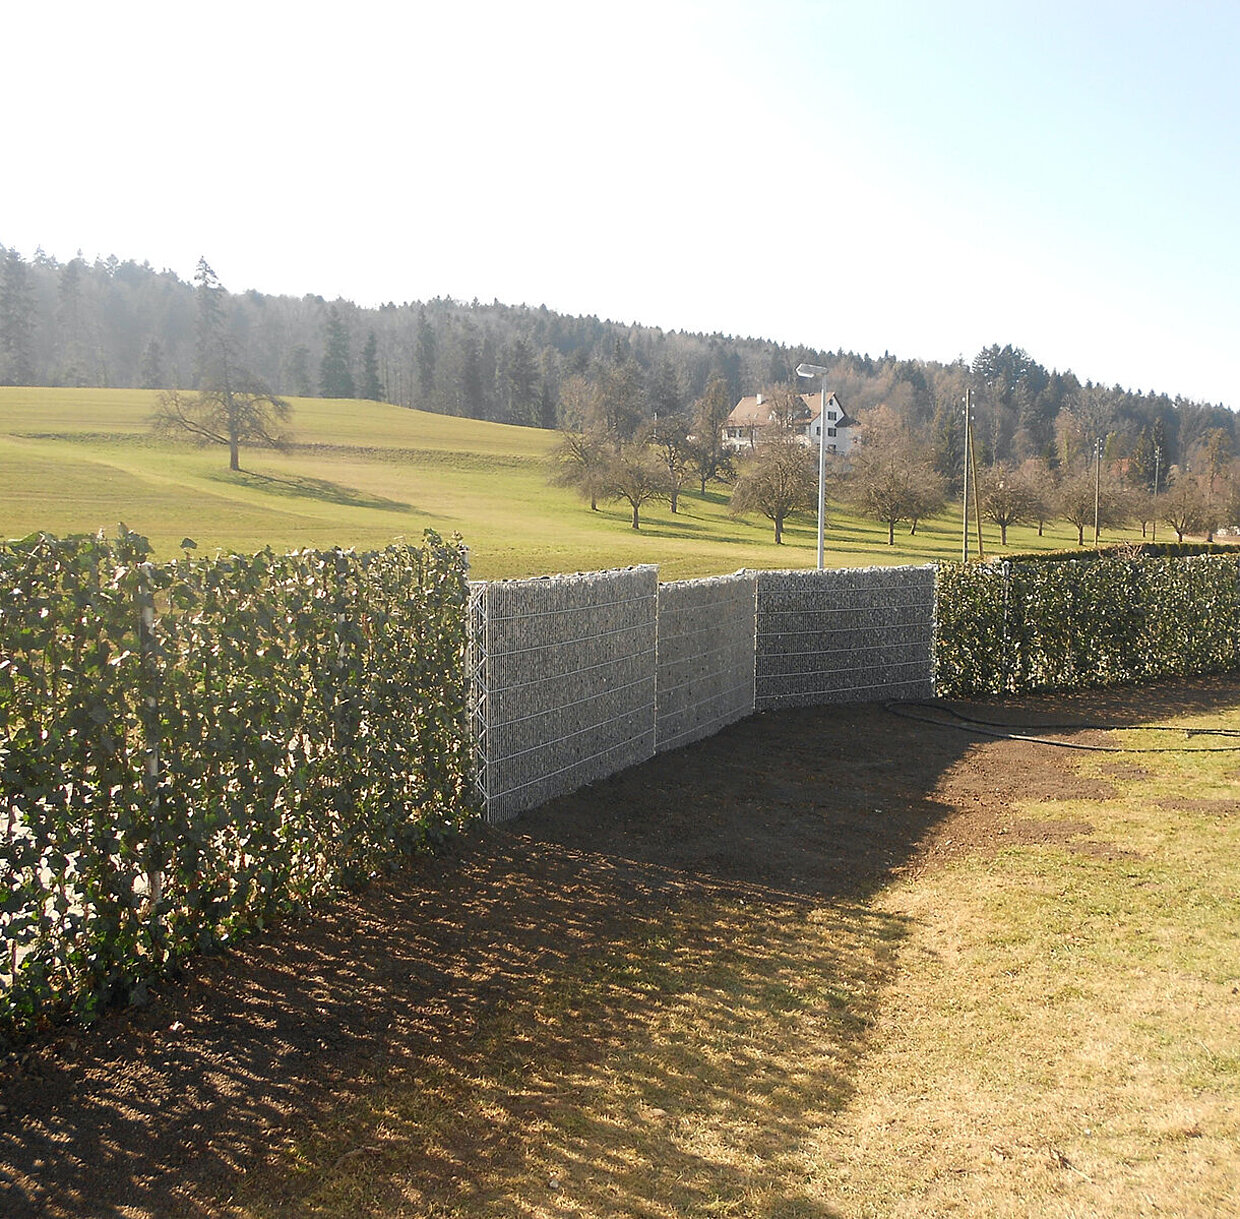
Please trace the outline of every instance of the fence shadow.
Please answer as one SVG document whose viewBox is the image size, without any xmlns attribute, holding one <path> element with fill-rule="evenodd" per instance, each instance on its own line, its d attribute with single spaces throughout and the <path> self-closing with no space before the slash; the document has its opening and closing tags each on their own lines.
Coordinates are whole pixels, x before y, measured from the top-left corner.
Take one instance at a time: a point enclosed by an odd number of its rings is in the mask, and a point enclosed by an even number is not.
<svg viewBox="0 0 1240 1219">
<path fill-rule="evenodd" d="M 702 1212 L 719 1199 L 750 1215 L 834 1216 L 829 1202 L 794 1193 L 766 1168 L 792 1155 L 814 1120 L 846 1103 L 871 1020 L 892 977 L 902 923 L 865 902 L 898 871 L 916 866 L 928 837 L 952 810 L 943 778 L 959 785 L 974 748 L 1001 759 L 1005 791 L 977 781 L 978 798 L 1036 797 L 1038 774 L 1049 766 L 1036 747 L 898 719 L 874 704 L 769 712 L 553 802 L 502 827 L 479 827 L 437 858 L 422 859 L 310 918 L 290 921 L 222 957 L 202 959 L 143 1010 L 111 1015 L 90 1031 L 62 1030 L 9 1059 L 0 1082 L 0 1211 L 7 1215 L 229 1214 L 231 1196 L 262 1214 L 302 1214 L 330 1190 L 358 1189 L 353 1213 L 425 1212 L 454 1200 L 498 1213 L 532 1213 L 557 1193 L 589 1213 L 644 1213 L 668 1202 Z M 998 714 L 1135 722 L 1168 712 L 1201 714 L 1238 696 L 1234 680 L 1004 703 Z M 534 1161 L 547 1196 L 518 1201 L 502 1192 Z M 603 1121 L 597 1104 L 620 1071 L 627 1082 L 622 1101 Z M 817 1069 L 798 1074 L 784 1054 L 810 1053 L 821 1040 Z"/>
</svg>

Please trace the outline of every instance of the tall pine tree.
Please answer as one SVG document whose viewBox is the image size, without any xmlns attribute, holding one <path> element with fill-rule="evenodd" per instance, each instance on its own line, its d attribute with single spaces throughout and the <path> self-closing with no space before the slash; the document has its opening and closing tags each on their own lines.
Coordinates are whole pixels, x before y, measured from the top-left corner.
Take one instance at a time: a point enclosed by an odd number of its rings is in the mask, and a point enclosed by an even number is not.
<svg viewBox="0 0 1240 1219">
<path fill-rule="evenodd" d="M 331 305 L 326 319 L 325 348 L 320 367 L 320 395 L 326 398 L 350 398 L 354 396 L 355 389 L 351 366 L 349 337 L 336 305 Z"/>
<path fill-rule="evenodd" d="M 33 344 L 35 313 L 33 291 L 29 280 L 27 264 L 16 250 L 9 250 L 0 264 L 0 383 L 15 385 L 31 385 L 35 383 Z"/>
<path fill-rule="evenodd" d="M 228 295 L 214 271 L 204 258 L 200 256 L 194 277 L 197 312 L 195 329 L 196 347 L 196 385 L 205 388 L 226 379 L 229 357 L 225 312 L 225 305 Z"/>
<path fill-rule="evenodd" d="M 379 371 L 377 351 L 377 338 L 374 330 L 370 330 L 361 354 L 361 398 L 372 401 L 383 401 L 385 397 Z"/>
</svg>

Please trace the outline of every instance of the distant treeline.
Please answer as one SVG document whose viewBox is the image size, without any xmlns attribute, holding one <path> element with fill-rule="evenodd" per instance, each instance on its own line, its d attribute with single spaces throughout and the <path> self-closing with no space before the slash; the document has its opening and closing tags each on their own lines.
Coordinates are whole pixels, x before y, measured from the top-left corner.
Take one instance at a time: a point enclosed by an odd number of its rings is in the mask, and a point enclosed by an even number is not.
<svg viewBox="0 0 1240 1219">
<path fill-rule="evenodd" d="M 530 426 L 560 427 L 567 413 L 560 389 L 571 376 L 601 381 L 609 370 L 625 368 L 627 385 L 640 385 L 642 413 L 662 417 L 687 410 L 713 379 L 722 378 L 732 399 L 795 380 L 794 369 L 803 360 L 831 368 L 828 384 L 851 415 L 886 404 L 910 433 L 923 439 L 944 474 L 956 482 L 964 391 L 974 389 L 979 455 L 984 461 L 1018 463 L 1032 456 L 1071 465 L 1076 448 L 1102 438 L 1111 463 L 1134 457 L 1145 466 L 1156 446 L 1164 469 L 1189 460 L 1211 431 L 1221 428 L 1235 441 L 1235 415 L 1224 406 L 1082 382 L 1073 373 L 1048 370 L 1018 347 L 992 345 L 971 360 L 946 363 L 791 347 L 768 340 L 692 333 L 556 313 L 544 307 L 444 299 L 362 308 L 346 300 L 227 292 L 203 260 L 192 283 L 145 263 L 107 259 L 59 261 L 39 251 L 29 258 L 0 244 L 0 384 L 197 389 L 200 381 L 199 336 L 204 292 L 223 307 L 236 362 L 277 394 L 374 398 L 426 410 Z"/>
</svg>

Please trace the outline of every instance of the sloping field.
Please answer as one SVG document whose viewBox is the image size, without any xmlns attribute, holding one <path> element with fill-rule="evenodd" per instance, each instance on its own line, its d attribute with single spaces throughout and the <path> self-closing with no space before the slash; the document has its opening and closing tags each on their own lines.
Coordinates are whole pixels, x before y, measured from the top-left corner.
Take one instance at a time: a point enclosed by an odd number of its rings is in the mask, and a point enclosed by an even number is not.
<svg viewBox="0 0 1240 1219">
<path fill-rule="evenodd" d="M 1219 1216 L 1239 1213 L 1240 1015 L 1240 755 L 1230 750 L 1240 729 L 1240 683 L 1235 678 L 963 709 L 1102 753 L 972 735 L 861 705 L 762 714 L 503 826 L 478 832 L 311 919 L 286 925 L 194 968 L 142 1009 L 49 1037 L 5 1063 L 0 1098 L 0 1210 L 11 1216 L 433 1217 L 614 1216 L 821 1219 L 903 1216 Z"/>
<path fill-rule="evenodd" d="M 495 579 L 657 562 L 663 579 L 719 574 L 742 568 L 807 567 L 815 563 L 816 525 L 809 517 L 792 524 L 779 548 L 765 519 L 737 520 L 728 515 L 726 488 L 683 494 L 677 515 L 661 504 L 643 510 L 640 534 L 631 530 L 628 505 L 607 505 L 592 513 L 569 491 L 548 485 L 548 456 L 557 438 L 550 432 L 436 415 L 374 402 L 291 398 L 294 448 L 285 453 L 243 448 L 240 473 L 229 473 L 225 451 L 153 440 L 146 427 L 157 396 L 152 391 L 0 388 L 0 535 L 17 538 L 40 529 L 60 534 L 114 529 L 119 521 L 152 539 L 158 557 L 173 557 L 183 537 L 193 537 L 201 551 L 342 546 L 377 549 L 398 537 L 418 538 L 428 526 L 446 535 L 459 531 L 470 548 L 474 577 Z M 923 523 L 914 538 L 901 531 L 890 548 L 884 527 L 833 508 L 827 542 L 829 567 L 884 565 L 957 557 L 960 525 L 952 517 Z M 1016 528 L 1008 534 L 1012 549 L 1071 545 L 1075 537 L 1060 528 L 1038 540 L 1035 530 Z"/>
</svg>

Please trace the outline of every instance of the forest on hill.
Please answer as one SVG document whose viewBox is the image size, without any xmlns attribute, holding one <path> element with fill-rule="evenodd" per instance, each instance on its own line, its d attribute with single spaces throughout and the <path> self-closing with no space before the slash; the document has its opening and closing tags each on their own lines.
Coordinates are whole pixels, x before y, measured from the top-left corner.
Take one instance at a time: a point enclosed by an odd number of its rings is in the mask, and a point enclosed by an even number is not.
<svg viewBox="0 0 1240 1219">
<path fill-rule="evenodd" d="M 1102 439 L 1108 462 L 1136 469 L 1149 481 L 1156 458 L 1164 469 L 1188 465 L 1221 430 L 1235 452 L 1236 416 L 1222 405 L 1083 382 L 1070 371 L 1048 370 L 1018 346 L 996 344 L 949 363 L 787 346 L 773 340 L 693 333 L 557 313 L 545 307 L 442 299 L 362 308 L 348 301 L 228 291 L 203 259 L 192 282 L 145 263 L 107 259 L 58 261 L 39 250 L 29 257 L 0 244 L 0 384 L 194 389 L 201 382 L 201 309 L 206 298 L 222 313 L 237 364 L 276 394 L 383 400 L 436 412 L 545 428 L 573 424 L 572 389 L 583 381 L 622 387 L 630 409 L 646 419 L 683 413 L 721 379 L 730 399 L 791 383 L 801 360 L 829 367 L 828 384 L 852 416 L 883 405 L 953 484 L 960 480 L 963 393 L 974 390 L 978 458 L 985 463 L 1017 464 L 1032 458 L 1067 467 Z"/>
</svg>

